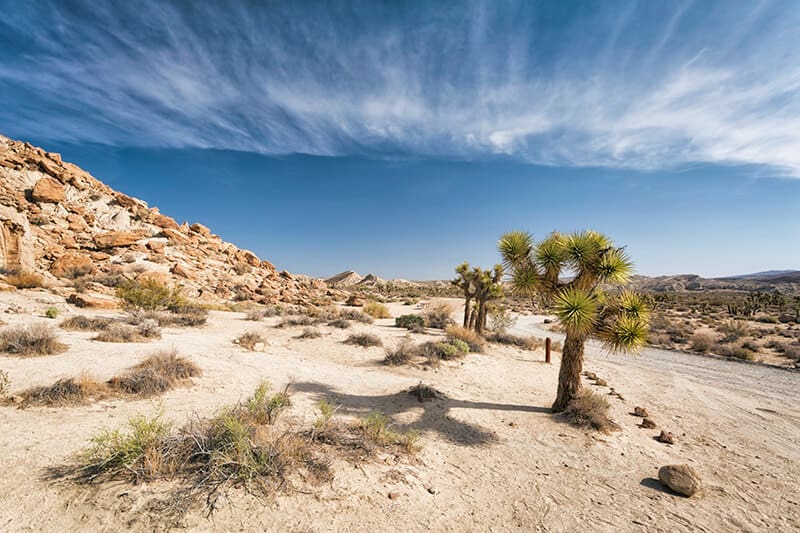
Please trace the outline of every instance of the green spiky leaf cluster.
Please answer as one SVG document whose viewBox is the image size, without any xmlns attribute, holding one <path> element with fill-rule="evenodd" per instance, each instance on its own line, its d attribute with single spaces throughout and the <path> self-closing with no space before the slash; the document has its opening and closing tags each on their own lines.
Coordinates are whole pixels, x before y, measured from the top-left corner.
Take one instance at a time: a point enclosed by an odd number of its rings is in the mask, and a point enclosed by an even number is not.
<svg viewBox="0 0 800 533">
<path fill-rule="evenodd" d="M 529 233 L 515 231 L 503 235 L 498 243 L 498 247 L 510 276 L 510 286 L 516 294 L 528 296 L 538 292 L 550 305 L 568 334 L 582 338 L 593 336 L 602 339 L 612 351 L 636 350 L 646 342 L 649 318 L 649 305 L 642 297 L 630 291 L 615 292 L 614 287 L 629 283 L 633 265 L 624 248 L 616 246 L 607 236 L 592 230 L 568 234 L 554 233 L 537 243 Z"/>
</svg>

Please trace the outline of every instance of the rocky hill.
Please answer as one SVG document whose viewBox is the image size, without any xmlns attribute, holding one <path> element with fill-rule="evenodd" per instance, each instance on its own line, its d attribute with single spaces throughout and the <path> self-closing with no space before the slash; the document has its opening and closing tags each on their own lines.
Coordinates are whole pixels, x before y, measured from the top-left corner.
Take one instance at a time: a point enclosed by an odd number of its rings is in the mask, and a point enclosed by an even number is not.
<svg viewBox="0 0 800 533">
<path fill-rule="evenodd" d="M 305 303 L 325 295 L 329 290 L 323 281 L 276 270 L 271 263 L 222 239 L 201 223 L 179 223 L 143 201 L 115 191 L 75 165 L 64 162 L 58 154 L 0 136 L 0 267 L 5 272 L 38 272 L 53 290 L 71 294 L 76 279 L 81 279 L 82 293 L 73 297 L 89 303 L 113 292 L 113 288 L 93 280 L 119 277 L 133 279 L 144 275 L 159 277 L 165 281 L 183 286 L 188 296 L 207 301 L 251 300 L 263 303 L 278 302 Z"/>
<path fill-rule="evenodd" d="M 633 276 L 633 283 L 638 289 L 647 291 L 660 292 L 705 291 L 713 290 L 718 291 L 755 291 L 772 292 L 777 290 L 785 294 L 800 294 L 800 273 L 794 272 L 787 272 L 763 276 L 755 275 L 724 278 L 705 278 L 692 274 L 675 275 L 654 277 L 638 276 Z"/>
</svg>

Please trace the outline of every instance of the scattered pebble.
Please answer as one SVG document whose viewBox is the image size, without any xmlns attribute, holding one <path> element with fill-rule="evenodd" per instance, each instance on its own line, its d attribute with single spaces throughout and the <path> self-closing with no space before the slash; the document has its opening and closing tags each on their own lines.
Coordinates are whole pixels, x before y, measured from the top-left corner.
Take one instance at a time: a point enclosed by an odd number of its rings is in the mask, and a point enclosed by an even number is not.
<svg viewBox="0 0 800 533">
<path fill-rule="evenodd" d="M 391 500 L 395 500 L 399 498 L 400 496 L 401 495 L 397 492 L 391 492 L 389 493 L 388 494 L 388 498 Z"/>
<path fill-rule="evenodd" d="M 698 473 L 689 465 L 685 464 L 679 465 L 668 465 L 659 469 L 658 476 L 661 482 L 675 492 L 687 497 L 691 496 L 699 491 L 702 485 L 701 479 Z"/>
<path fill-rule="evenodd" d="M 646 408 L 637 406 L 634 410 L 633 414 L 636 416 L 645 418 L 650 417 Z"/>
<path fill-rule="evenodd" d="M 674 437 L 672 433 L 664 430 L 662 430 L 660 434 L 656 437 L 654 438 L 660 442 L 668 444 L 674 444 Z"/>
<path fill-rule="evenodd" d="M 427 488 L 427 490 L 430 494 L 434 495 L 438 493 L 438 489 L 432 486 L 431 486 Z"/>
<path fill-rule="evenodd" d="M 646 429 L 652 429 L 656 428 L 656 424 L 652 419 L 648 418 L 644 418 L 639 426 Z"/>
<path fill-rule="evenodd" d="M 595 383 L 596 385 L 601 386 L 606 386 L 608 385 L 606 381 L 603 379 L 598 378 Z"/>
</svg>

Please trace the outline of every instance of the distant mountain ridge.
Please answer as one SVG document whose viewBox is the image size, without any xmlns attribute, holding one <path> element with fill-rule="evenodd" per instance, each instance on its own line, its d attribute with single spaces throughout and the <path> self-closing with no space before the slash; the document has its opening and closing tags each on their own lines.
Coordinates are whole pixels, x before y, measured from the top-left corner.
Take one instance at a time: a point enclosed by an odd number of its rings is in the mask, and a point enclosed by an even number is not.
<svg viewBox="0 0 800 533">
<path fill-rule="evenodd" d="M 770 271 L 723 278 L 706 278 L 693 274 L 685 274 L 653 277 L 633 276 L 633 285 L 640 290 L 658 292 L 704 291 L 709 290 L 758 291 L 779 291 L 786 294 L 800 294 L 800 271 Z"/>
<path fill-rule="evenodd" d="M 770 279 L 787 277 L 791 278 L 796 277 L 800 277 L 800 270 L 767 270 L 769 271 L 758 272 L 754 273 L 716 278 L 714 279 Z"/>
</svg>

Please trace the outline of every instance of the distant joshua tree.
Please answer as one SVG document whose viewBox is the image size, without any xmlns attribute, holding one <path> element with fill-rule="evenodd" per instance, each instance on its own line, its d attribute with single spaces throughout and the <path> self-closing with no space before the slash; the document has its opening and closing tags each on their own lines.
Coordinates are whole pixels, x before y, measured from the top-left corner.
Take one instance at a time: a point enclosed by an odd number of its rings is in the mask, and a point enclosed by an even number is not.
<svg viewBox="0 0 800 533">
<path fill-rule="evenodd" d="M 451 283 L 463 290 L 465 301 L 463 327 L 472 329 L 481 335 L 486 327 L 488 308 L 488 302 L 503 295 L 502 277 L 504 273 L 502 265 L 496 265 L 491 269 L 484 270 L 479 267 L 470 268 L 469 263 L 465 262 L 454 269 L 459 276 Z"/>
<path fill-rule="evenodd" d="M 649 306 L 641 296 L 626 289 L 607 295 L 603 287 L 625 286 L 629 281 L 633 265 L 623 248 L 615 246 L 609 238 L 597 232 L 591 231 L 569 234 L 553 233 L 537 244 L 528 232 L 515 231 L 503 235 L 498 243 L 498 248 L 511 275 L 511 287 L 514 292 L 521 295 L 541 294 L 556 314 L 566 333 L 562 354 L 557 395 L 552 408 L 554 412 L 561 412 L 581 393 L 581 377 L 585 341 L 590 337 L 600 338 L 611 351 L 636 351 L 646 343 L 649 319 Z"/>
</svg>

